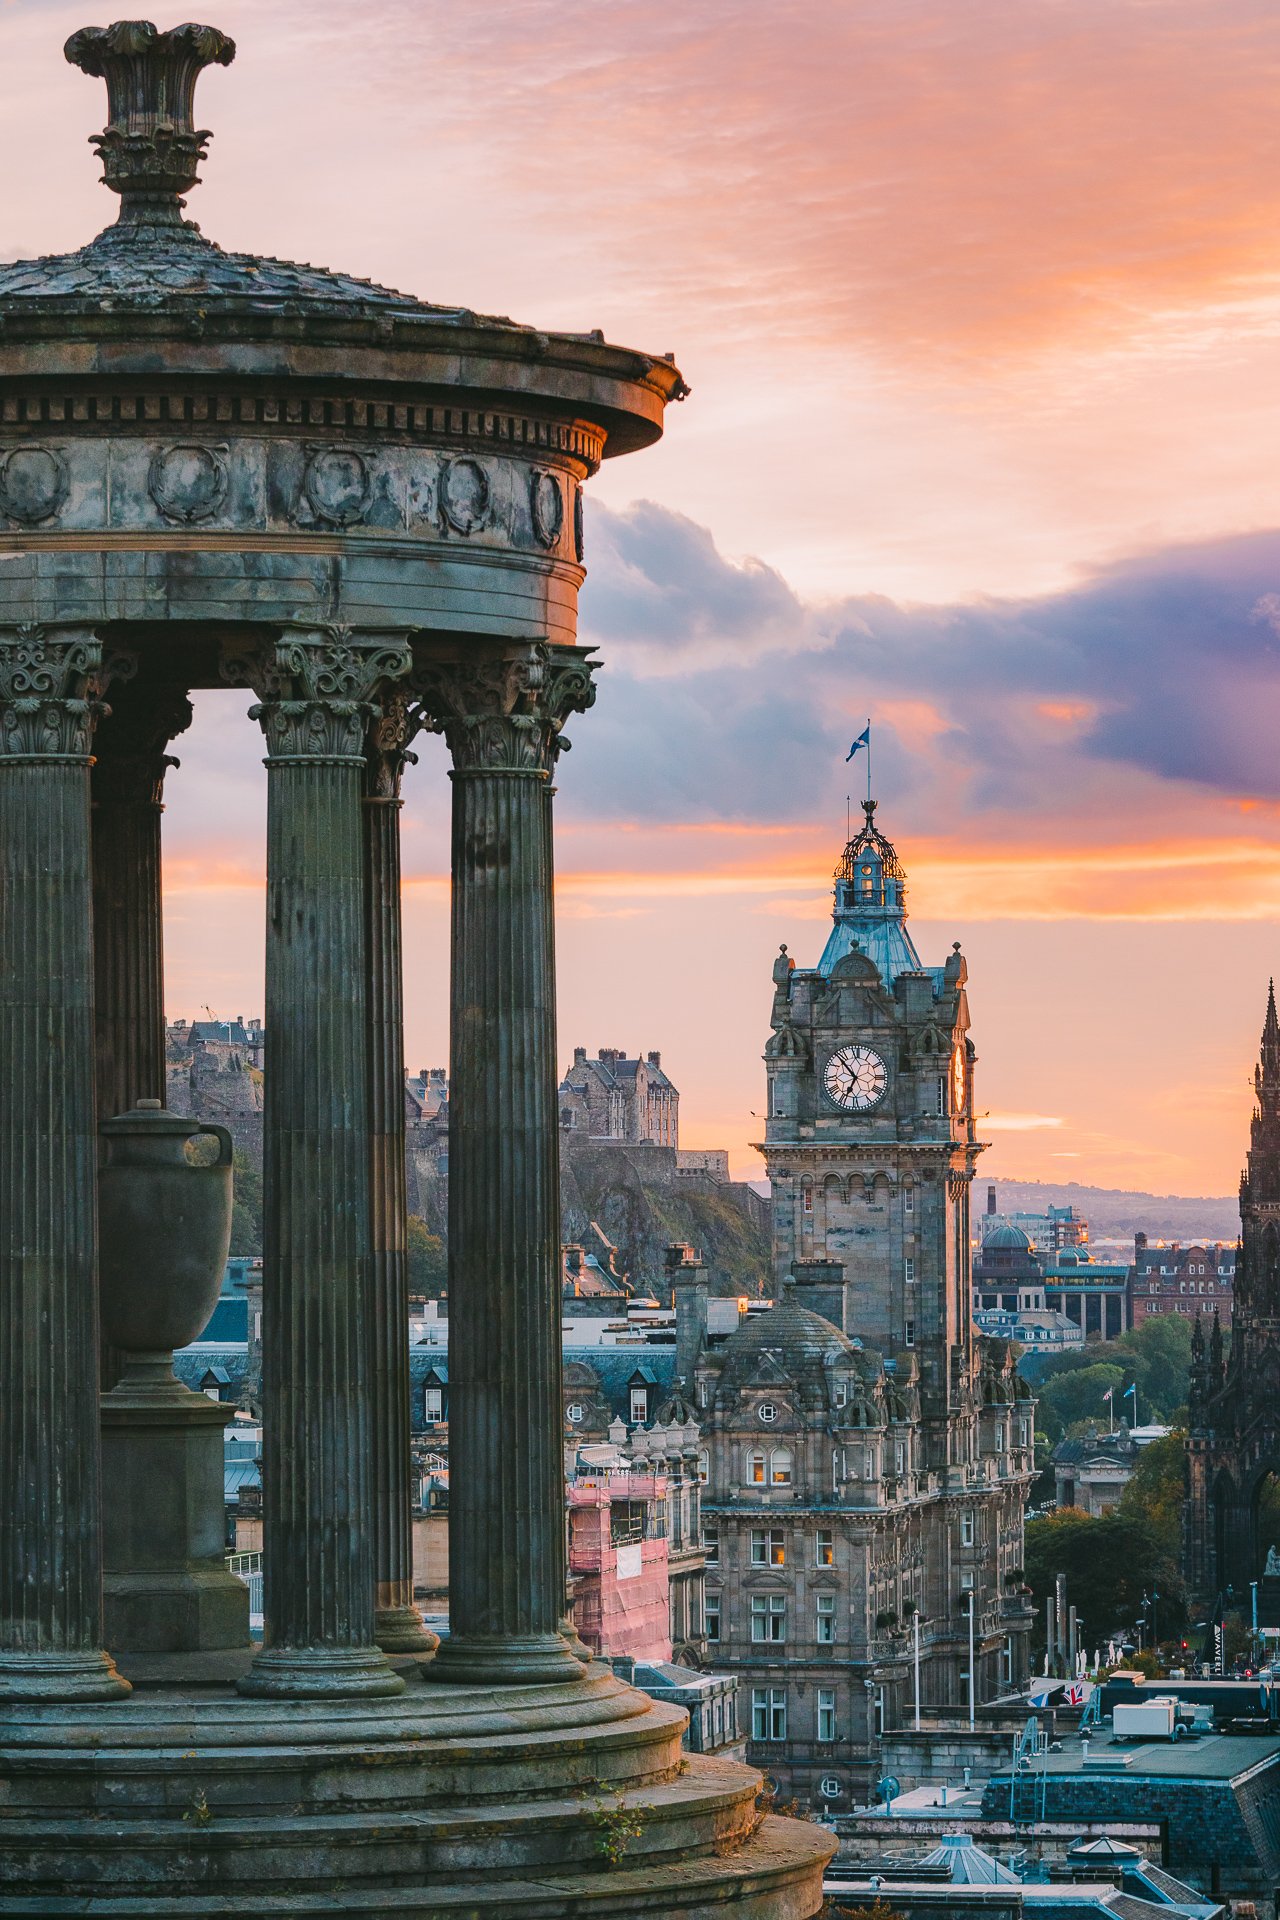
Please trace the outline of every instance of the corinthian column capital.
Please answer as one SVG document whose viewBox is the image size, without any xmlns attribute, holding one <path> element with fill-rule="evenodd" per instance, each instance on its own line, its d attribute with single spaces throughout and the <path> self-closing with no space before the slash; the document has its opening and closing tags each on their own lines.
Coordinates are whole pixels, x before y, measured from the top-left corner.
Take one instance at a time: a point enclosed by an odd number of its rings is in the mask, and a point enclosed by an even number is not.
<svg viewBox="0 0 1280 1920">
<path fill-rule="evenodd" d="M 429 721 L 420 704 L 411 693 L 396 685 L 384 687 L 374 705 L 367 735 L 366 766 L 366 797 L 370 800 L 399 804 L 403 772 L 407 764 L 416 764 L 417 756 L 410 749 L 410 743 Z"/>
<path fill-rule="evenodd" d="M 0 758 L 11 760 L 48 759 L 89 761 L 95 723 L 109 711 L 101 698 L 110 677 L 129 677 L 134 663 L 119 658 L 104 663 L 102 646 L 92 629 L 85 627 L 45 628 L 33 624 L 0 629 Z"/>
<path fill-rule="evenodd" d="M 559 754 L 571 745 L 560 730 L 570 713 L 586 711 L 595 701 L 595 666 L 587 650 L 536 643 L 514 652 L 479 653 L 449 662 L 420 657 L 415 663 L 413 684 L 429 717 L 427 725 L 444 735 L 457 772 L 504 772 L 549 776 Z"/>
<path fill-rule="evenodd" d="M 347 627 L 334 625 L 286 634 L 252 652 L 223 658 L 223 677 L 237 684 L 248 684 L 260 699 L 249 715 L 262 724 L 271 760 L 364 760 L 366 733 L 380 688 L 408 674 L 412 661 L 407 641 L 398 636 L 357 633 Z"/>
<path fill-rule="evenodd" d="M 135 686 L 120 703 L 112 708 L 109 723 L 97 734 L 93 787 L 94 804 L 160 806 L 165 773 L 180 763 L 165 751 L 170 741 L 190 726 L 194 715 L 189 697 L 180 686 Z"/>
</svg>

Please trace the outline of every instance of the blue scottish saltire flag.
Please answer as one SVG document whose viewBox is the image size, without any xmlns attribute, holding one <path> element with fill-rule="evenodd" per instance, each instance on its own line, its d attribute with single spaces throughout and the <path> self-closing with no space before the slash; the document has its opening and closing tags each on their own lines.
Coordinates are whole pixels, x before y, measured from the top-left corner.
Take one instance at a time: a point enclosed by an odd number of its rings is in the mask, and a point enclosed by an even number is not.
<svg viewBox="0 0 1280 1920">
<path fill-rule="evenodd" d="M 869 749 L 870 739 L 870 721 L 861 734 L 855 739 L 846 758 L 846 763 L 852 759 L 860 749 L 865 746 Z"/>
</svg>

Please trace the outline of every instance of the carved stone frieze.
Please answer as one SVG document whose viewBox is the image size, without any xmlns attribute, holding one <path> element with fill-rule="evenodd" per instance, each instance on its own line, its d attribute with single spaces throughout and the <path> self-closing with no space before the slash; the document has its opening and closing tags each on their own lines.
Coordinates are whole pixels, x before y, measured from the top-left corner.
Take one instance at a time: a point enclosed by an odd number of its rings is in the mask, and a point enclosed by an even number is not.
<svg viewBox="0 0 1280 1920">
<path fill-rule="evenodd" d="M 407 641 L 383 636 L 358 636 L 348 627 L 331 626 L 292 633 L 249 653 L 227 654 L 222 665 L 223 677 L 234 684 L 248 684 L 260 698 L 249 714 L 262 725 L 271 759 L 364 759 L 366 733 L 380 688 L 408 674 L 412 660 Z"/>
<path fill-rule="evenodd" d="M 152 458 L 148 474 L 148 491 L 157 508 L 166 519 L 181 524 L 192 524 L 211 519 L 222 507 L 228 491 L 227 446 L 193 441 L 176 443 L 158 450 Z"/>
<path fill-rule="evenodd" d="M 67 497 L 69 478 L 66 460 L 60 450 L 44 445 L 20 445 L 0 456 L 0 509 L 6 517 L 25 526 L 41 525 L 57 516 Z"/>
<path fill-rule="evenodd" d="M 347 446 L 309 446 L 302 491 L 314 517 L 325 524 L 344 527 L 357 524 L 364 516 L 370 502 L 372 490 L 369 462 L 362 450 Z"/>
<path fill-rule="evenodd" d="M 124 678 L 127 669 L 123 660 L 104 664 L 102 645 L 88 628 L 45 629 L 36 625 L 0 630 L 0 758 L 89 758 L 95 722 L 108 711 L 101 697 L 111 673 Z"/>
<path fill-rule="evenodd" d="M 484 655 L 448 664 L 423 659 L 415 663 L 413 682 L 433 731 L 443 732 L 457 771 L 550 774 L 557 758 L 570 744 L 560 731 L 570 713 L 587 711 L 595 700 L 594 672 L 597 665 L 584 650 L 554 647 L 538 643 L 514 653 Z"/>
</svg>

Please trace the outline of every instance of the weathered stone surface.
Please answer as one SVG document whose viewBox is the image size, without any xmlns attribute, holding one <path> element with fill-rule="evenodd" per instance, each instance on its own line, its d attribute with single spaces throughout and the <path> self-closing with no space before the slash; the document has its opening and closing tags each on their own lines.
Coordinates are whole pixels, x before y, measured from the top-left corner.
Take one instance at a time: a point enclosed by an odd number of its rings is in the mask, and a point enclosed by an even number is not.
<svg viewBox="0 0 1280 1920">
<path fill-rule="evenodd" d="M 99 1526 L 98 1335 L 94 1271 L 96 1194 L 89 829 L 89 747 L 101 703 L 102 650 L 91 633 L 0 629 L 0 1062 L 0 1401 L 0 1485 L 6 1505 L 0 1532 L 0 1701 L 29 1695 L 108 1700 L 128 1692 L 102 1647 Z"/>
</svg>

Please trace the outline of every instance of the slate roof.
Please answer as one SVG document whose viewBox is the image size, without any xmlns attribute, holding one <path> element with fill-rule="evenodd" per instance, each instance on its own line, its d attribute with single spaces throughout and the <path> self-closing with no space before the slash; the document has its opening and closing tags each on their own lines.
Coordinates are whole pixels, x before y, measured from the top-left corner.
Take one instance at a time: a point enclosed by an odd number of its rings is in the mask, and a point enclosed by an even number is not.
<svg viewBox="0 0 1280 1920">
<path fill-rule="evenodd" d="M 0 311 L 30 302 L 150 310 L 197 302 L 262 313 L 315 309 L 359 315 L 373 308 L 407 318 L 429 318 L 434 324 L 487 325 L 528 333 L 536 331 L 505 318 L 480 316 L 468 309 L 436 306 L 356 276 L 267 257 L 226 251 L 207 239 L 192 222 L 180 226 L 146 227 L 113 225 L 79 250 L 0 265 Z"/>
<path fill-rule="evenodd" d="M 723 1359 L 725 1377 L 752 1374 L 765 1351 L 776 1353 L 784 1370 L 794 1373 L 816 1368 L 821 1371 L 829 1359 L 844 1359 L 866 1362 L 869 1352 L 855 1348 L 851 1340 L 830 1322 L 796 1302 L 794 1288 L 784 1287 L 778 1303 L 767 1313 L 748 1314 L 740 1326 L 729 1335 L 718 1350 Z"/>
<path fill-rule="evenodd" d="M 241 1395 L 247 1370 L 247 1350 L 243 1344 L 199 1343 L 175 1352 L 173 1360 L 174 1372 L 181 1383 L 196 1391 L 200 1391 L 200 1382 L 211 1371 L 223 1383 L 234 1388 L 236 1398 Z"/>
</svg>

